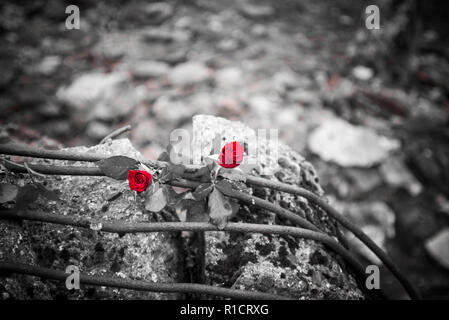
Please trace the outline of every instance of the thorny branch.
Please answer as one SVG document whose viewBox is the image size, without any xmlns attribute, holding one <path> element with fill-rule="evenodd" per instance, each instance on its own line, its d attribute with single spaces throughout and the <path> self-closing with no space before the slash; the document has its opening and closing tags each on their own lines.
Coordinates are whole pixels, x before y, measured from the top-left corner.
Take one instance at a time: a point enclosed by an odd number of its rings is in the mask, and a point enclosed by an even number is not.
<svg viewBox="0 0 449 320">
<path fill-rule="evenodd" d="M 288 235 L 320 242 L 327 246 L 346 260 L 358 276 L 365 279 L 365 269 L 361 263 L 347 250 L 339 244 L 331 237 L 323 233 L 295 227 L 273 225 L 269 225 L 242 223 L 229 223 L 221 230 L 216 226 L 210 223 L 200 222 L 183 222 L 139 223 L 102 221 L 101 224 L 101 231 L 120 234 L 137 233 L 162 232 L 185 231 L 221 231 L 254 233 Z M 0 219 L 28 220 L 58 224 L 84 228 L 90 228 L 91 221 L 89 219 L 77 218 L 74 217 L 33 211 L 24 211 L 16 212 L 12 210 L 1 211 Z"/>
<path fill-rule="evenodd" d="M 80 274 L 80 282 L 87 285 L 105 286 L 136 290 L 140 291 L 159 292 L 165 292 L 198 293 L 237 299 L 252 299 L 275 300 L 288 300 L 292 298 L 271 294 L 254 291 L 248 291 L 225 288 L 201 284 L 189 283 L 156 283 L 145 281 L 99 276 L 84 275 Z M 66 281 L 68 274 L 62 271 L 37 266 L 33 266 L 15 262 L 7 261 L 0 261 L 0 272 L 11 273 L 17 273 L 51 279 Z"/>
<path fill-rule="evenodd" d="M 245 175 L 246 182 L 251 185 L 271 188 L 276 190 L 298 195 L 305 198 L 319 206 L 342 225 L 350 231 L 379 257 L 379 258 L 389 269 L 403 286 L 412 299 L 419 299 L 419 295 L 412 285 L 384 252 L 362 231 L 355 225 L 344 217 L 322 199 L 308 190 L 295 186 L 250 175 Z M 4 154 L 13 155 L 64 160 L 95 162 L 110 157 L 110 155 L 84 154 L 69 151 L 37 149 L 15 144 L 4 144 L 0 146 L 0 153 Z M 88 167 L 84 167 L 83 170 L 78 167 L 55 167 L 55 170 L 48 166 L 42 166 L 43 171 L 38 170 L 37 165 L 29 165 L 34 170 L 42 173 L 51 174 L 71 174 L 72 171 L 75 175 L 92 175 L 102 175 L 100 168 Z M 195 181 L 177 179 L 169 184 L 190 188 L 194 188 L 200 184 Z M 162 168 L 168 165 L 168 163 L 161 161 L 148 160 L 143 162 L 145 165 L 156 168 Z M 194 172 L 200 168 L 199 166 L 191 166 L 186 166 L 189 172 Z M 23 170 L 19 165 L 16 167 L 6 163 L 5 164 L 15 171 Z M 241 201 L 248 202 L 245 194 L 238 192 Z M 276 209 L 278 214 L 290 219 L 292 217 L 287 217 L 283 211 Z M 272 211 L 274 205 L 266 201 L 270 206 L 264 209 Z M 297 219 L 295 222 L 302 226 L 309 228 L 312 227 L 299 224 Z M 252 204 L 254 197 L 249 196 Z M 296 218 L 302 218 L 292 213 Z M 311 224 L 304 219 L 305 223 Z M 232 192 L 235 197 L 237 195 Z"/>
</svg>

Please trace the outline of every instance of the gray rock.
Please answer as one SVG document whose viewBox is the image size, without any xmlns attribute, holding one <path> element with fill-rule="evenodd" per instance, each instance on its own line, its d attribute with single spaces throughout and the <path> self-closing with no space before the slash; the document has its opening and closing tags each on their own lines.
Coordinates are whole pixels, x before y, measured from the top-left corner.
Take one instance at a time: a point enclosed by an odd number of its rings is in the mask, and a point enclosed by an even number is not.
<svg viewBox="0 0 449 320">
<path fill-rule="evenodd" d="M 383 202 L 376 201 L 374 202 L 335 203 L 336 207 L 367 234 L 377 245 L 386 251 L 386 241 L 395 237 L 395 222 L 396 218 L 395 214 L 390 207 Z M 349 232 L 346 232 L 348 240 L 356 250 L 374 264 L 380 265 L 382 263 L 375 254 L 370 251 L 362 242 Z"/>
<path fill-rule="evenodd" d="M 87 125 L 86 133 L 89 137 L 95 140 L 100 140 L 110 133 L 112 131 L 110 127 L 110 126 L 104 124 L 104 123 L 96 121 L 92 121 L 94 122 L 90 122 L 88 126 Z"/>
<path fill-rule="evenodd" d="M 183 101 L 176 100 L 172 98 L 166 96 L 162 96 L 157 99 L 153 105 L 153 110 L 156 115 L 156 117 L 164 122 L 172 125 L 176 125 L 182 121 L 188 119 L 194 114 L 194 110 L 187 104 Z"/>
<path fill-rule="evenodd" d="M 309 135 L 308 146 L 310 150 L 320 156 L 323 160 L 334 162 L 343 167 L 369 167 L 385 160 L 389 155 L 390 151 L 397 149 L 401 145 L 399 141 L 382 136 L 371 130 L 360 126 L 353 125 L 341 119 L 336 118 L 325 121 Z"/>
<path fill-rule="evenodd" d="M 52 74 L 55 72 L 62 62 L 62 57 L 58 56 L 47 56 L 37 65 L 36 70 L 39 73 L 47 76 Z"/>
<path fill-rule="evenodd" d="M 268 97 L 264 95 L 257 95 L 250 97 L 248 100 L 248 106 L 251 112 L 253 112 L 256 114 L 269 114 L 273 112 L 274 106 Z"/>
<path fill-rule="evenodd" d="M 239 47 L 239 42 L 237 39 L 231 38 L 227 38 L 220 40 L 217 45 L 217 48 L 222 51 L 225 52 L 232 52 L 238 49 Z"/>
<path fill-rule="evenodd" d="M 82 274 L 95 275 L 160 282 L 180 282 L 182 277 L 180 273 L 182 263 L 178 240 L 174 234 L 164 233 L 118 235 L 104 232 L 36 222 L 25 222 L 21 224 L 0 219 L 0 233 L 9 235 L 0 239 L 0 259 L 13 259 L 19 262 L 64 270 L 69 265 L 75 265 L 79 267 Z M 30 205 L 30 209 L 93 220 L 97 219 L 116 220 L 131 222 L 143 222 L 154 221 L 145 213 L 143 201 L 139 196 L 135 201 L 132 191 L 125 191 L 123 195 L 111 203 L 106 211 L 101 210 L 104 200 L 119 189 L 121 182 L 105 177 L 69 176 L 46 176 L 48 189 L 57 189 L 61 191 L 60 203 L 41 199 Z M 81 285 L 81 289 L 72 293 L 68 292 L 63 282 L 48 281 L 38 278 L 15 275 L 0 278 L 0 287 L 15 299 L 52 299 L 65 294 L 71 299 L 177 299 L 179 294 L 151 293 L 105 287 L 96 287 Z M 97 146 L 69 148 L 66 150 L 83 153 L 107 155 L 124 155 L 140 160 L 144 159 L 126 138 Z M 59 165 L 69 165 L 68 161 L 51 161 Z M 87 163 L 71 162 L 76 166 L 85 166 Z"/>
<path fill-rule="evenodd" d="M 382 183 L 382 178 L 377 169 L 375 168 L 346 168 L 345 172 L 349 179 L 352 186 L 353 192 L 352 196 L 359 194 L 362 194 L 368 192 L 377 187 Z"/>
<path fill-rule="evenodd" d="M 110 121 L 124 116 L 130 113 L 137 104 L 142 101 L 145 95 L 145 89 L 142 87 L 134 87 L 130 82 L 126 72 L 118 72 L 110 74 L 94 73 L 90 73 L 82 75 L 75 79 L 69 86 L 58 89 L 56 96 L 60 102 L 69 106 L 82 120 L 97 119 L 105 121 Z"/>
<path fill-rule="evenodd" d="M 299 85 L 299 83 L 298 79 L 294 73 L 287 71 L 281 71 L 283 72 L 276 73 L 274 77 L 273 76 L 273 81 L 275 89 L 280 92 L 285 92 L 290 90 L 293 89 Z"/>
<path fill-rule="evenodd" d="M 171 4 L 164 2 L 154 2 L 156 3 L 151 3 L 146 5 L 143 9 L 144 12 L 146 16 L 146 22 L 152 24 L 159 24 L 163 22 L 172 16 L 174 11 L 173 7 Z"/>
<path fill-rule="evenodd" d="M 237 87 L 241 85 L 242 84 L 242 80 L 243 74 L 241 70 L 241 69 L 234 67 L 231 67 L 223 69 L 217 71 L 215 75 L 215 80 L 217 87 L 224 88 L 228 88 Z"/>
<path fill-rule="evenodd" d="M 126 81 L 127 77 L 126 73 L 118 73 L 106 74 L 98 72 L 94 72 L 81 75 L 74 79 L 74 81 L 68 86 L 59 88 L 56 95 L 61 102 L 79 110 L 84 110 L 89 109 L 105 96 L 107 96 L 118 87 L 118 86 Z"/>
<path fill-rule="evenodd" d="M 240 8 L 241 13 L 246 16 L 250 18 L 258 19 L 267 18 L 273 16 L 274 12 L 274 8 L 268 5 L 257 5 L 247 2 L 243 4 L 242 4 Z"/>
<path fill-rule="evenodd" d="M 352 277 L 343 271 L 333 256 L 328 253 L 326 248 L 316 242 L 299 239 L 289 239 L 282 237 L 251 234 L 214 232 L 206 232 L 205 238 L 206 246 L 206 259 L 205 263 L 206 281 L 213 284 L 231 286 L 236 289 L 255 290 L 286 295 L 301 299 L 362 299 L 363 295 Z M 260 150 L 260 162 L 270 174 L 269 179 L 303 185 L 318 193 L 323 192 L 315 180 L 316 175 L 313 167 L 298 154 L 285 145 L 277 145 L 279 156 L 286 158 L 292 165 L 287 167 L 280 166 L 277 160 L 271 152 L 275 146 L 268 141 L 262 138 L 257 145 Z M 246 142 L 253 141 L 256 132 L 242 123 L 211 116 L 199 115 L 193 118 L 193 154 L 203 158 L 210 153 L 212 141 L 217 133 L 224 137 L 223 144 L 235 140 Z M 293 211 L 301 215 L 300 210 L 304 210 L 308 218 L 331 234 L 337 231 L 322 212 L 313 207 L 304 199 L 270 190 L 249 189 L 249 193 L 255 193 L 277 204 L 284 203 Z M 242 206 L 237 214 L 236 221 L 269 224 L 274 224 L 274 216 L 263 210 Z"/>
<path fill-rule="evenodd" d="M 359 80 L 363 80 L 366 81 L 372 78 L 374 73 L 372 69 L 368 68 L 369 67 L 358 65 L 360 66 L 356 66 L 352 71 L 353 76 Z"/>
<path fill-rule="evenodd" d="M 210 70 L 203 64 L 198 62 L 187 62 L 182 64 L 181 64 L 172 69 L 168 76 L 169 80 L 172 83 L 177 86 L 184 86 L 198 84 L 204 82 L 210 78 L 211 74 Z"/>
<path fill-rule="evenodd" d="M 442 266 L 449 270 L 449 228 L 445 228 L 432 237 L 426 241 L 425 246 L 428 253 Z"/>
<path fill-rule="evenodd" d="M 194 115 L 200 113 L 210 113 L 214 105 L 213 97 L 210 93 L 200 92 L 186 99 L 177 99 L 167 96 L 162 96 L 156 100 L 153 106 L 153 110 L 159 120 L 163 120 L 163 122 L 168 123 L 172 125 L 176 125 L 190 118 Z"/>
<path fill-rule="evenodd" d="M 319 97 L 317 93 L 315 91 L 298 88 L 288 93 L 289 98 L 293 101 L 298 102 L 304 105 L 317 105 L 319 102 Z"/>
<path fill-rule="evenodd" d="M 140 61 L 135 63 L 131 70 L 131 71 L 136 78 L 155 78 L 163 76 L 168 72 L 170 68 L 169 65 L 163 62 L 155 61 Z"/>
<path fill-rule="evenodd" d="M 383 177 L 386 182 L 394 187 L 402 187 L 408 190 L 410 194 L 415 196 L 422 192 L 422 186 L 418 180 L 414 176 L 407 168 L 401 160 L 391 157 L 390 157 L 380 166 L 381 172 Z"/>
</svg>

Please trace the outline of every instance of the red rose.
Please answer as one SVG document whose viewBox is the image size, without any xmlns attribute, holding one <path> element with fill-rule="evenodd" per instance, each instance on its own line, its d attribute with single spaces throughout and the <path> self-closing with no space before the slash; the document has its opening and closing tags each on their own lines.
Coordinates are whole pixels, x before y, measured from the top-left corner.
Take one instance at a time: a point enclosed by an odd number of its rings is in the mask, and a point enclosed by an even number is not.
<svg viewBox="0 0 449 320">
<path fill-rule="evenodd" d="M 149 185 L 150 185 L 152 180 L 152 176 L 149 172 L 141 170 L 129 170 L 128 173 L 128 179 L 129 185 L 131 190 L 135 190 L 139 193 L 145 191 Z"/>
<path fill-rule="evenodd" d="M 233 168 L 238 166 L 243 160 L 244 149 L 238 142 L 234 141 L 227 144 L 223 147 L 219 156 L 219 160 L 218 161 L 219 165 L 220 165 L 225 168 Z"/>
</svg>

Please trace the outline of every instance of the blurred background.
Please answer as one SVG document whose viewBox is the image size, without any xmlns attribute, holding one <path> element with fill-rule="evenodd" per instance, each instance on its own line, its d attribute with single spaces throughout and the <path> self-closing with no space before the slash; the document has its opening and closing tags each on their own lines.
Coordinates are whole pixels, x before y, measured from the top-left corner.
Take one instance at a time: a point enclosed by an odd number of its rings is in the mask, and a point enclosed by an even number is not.
<svg viewBox="0 0 449 320">
<path fill-rule="evenodd" d="M 191 117 L 199 113 L 216 115 L 245 122 L 254 129 L 278 129 L 281 142 L 289 145 L 314 164 L 330 202 L 356 223 L 386 250 L 427 299 L 449 299 L 449 293 L 449 32 L 449 2 L 441 0 L 363 1 L 324 0 L 244 1 L 229 0 L 215 1 L 199 0 L 156 2 L 135 0 L 127 1 L 2 1 L 0 8 L 0 136 L 8 134 L 38 147 L 57 148 L 62 146 L 93 145 L 115 129 L 130 123 L 133 128 L 129 135 L 134 146 L 150 159 L 155 159 L 167 143 L 170 131 L 177 128 L 191 129 Z M 404 298 L 401 288 L 386 270 L 382 270 L 381 286 L 392 298 Z M 373 4 L 380 8 L 380 30 L 367 30 L 365 7 Z M 77 4 L 80 10 L 80 30 L 66 29 L 66 6 Z M 364 260 L 376 263 L 375 257 L 354 242 Z"/>
</svg>

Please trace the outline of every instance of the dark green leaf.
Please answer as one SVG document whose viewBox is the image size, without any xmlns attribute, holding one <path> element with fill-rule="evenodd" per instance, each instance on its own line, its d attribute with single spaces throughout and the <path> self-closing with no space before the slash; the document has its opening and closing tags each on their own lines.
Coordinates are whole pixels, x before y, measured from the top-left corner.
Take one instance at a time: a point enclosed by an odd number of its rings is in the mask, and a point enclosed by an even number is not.
<svg viewBox="0 0 449 320">
<path fill-rule="evenodd" d="M 212 183 L 203 183 L 198 186 L 193 193 L 193 197 L 198 201 L 203 199 L 208 196 L 211 191 L 212 191 L 213 187 Z"/>
<path fill-rule="evenodd" d="M 167 202 L 169 205 L 173 206 L 177 205 L 178 202 L 184 199 L 189 199 L 194 200 L 192 193 L 189 191 L 187 191 L 179 193 L 176 192 L 173 187 L 169 186 L 165 186 L 166 190 Z"/>
<path fill-rule="evenodd" d="M 235 199 L 229 199 L 230 205 L 231 203 L 232 211 L 232 216 L 235 216 L 238 212 L 240 208 L 240 206 L 239 202 Z"/>
<path fill-rule="evenodd" d="M 184 173 L 183 176 L 184 178 L 189 179 L 198 180 L 201 182 L 205 182 L 210 181 L 211 177 L 211 170 L 209 166 L 205 166 L 203 167 L 202 167 L 195 172 L 193 173 Z"/>
<path fill-rule="evenodd" d="M 159 161 L 163 161 L 168 162 L 170 159 L 169 155 L 167 151 L 163 151 L 159 156 L 157 160 Z"/>
<path fill-rule="evenodd" d="M 232 214 L 232 207 L 228 200 L 224 196 L 217 188 L 214 188 L 212 192 L 210 193 L 209 198 L 208 204 L 209 210 L 209 215 L 212 223 L 218 227 L 221 231 L 224 228 L 228 220 Z"/>
<path fill-rule="evenodd" d="M 208 214 L 206 209 L 205 202 L 185 199 L 180 201 L 175 211 L 179 214 L 179 212 L 185 212 L 185 217 L 184 221 L 191 222 L 209 222 L 210 218 Z M 183 221 L 181 216 L 179 220 Z"/>
<path fill-rule="evenodd" d="M 20 210 L 24 209 L 31 203 L 35 201 L 38 197 L 39 193 L 36 187 L 32 185 L 24 185 L 26 186 L 20 188 L 17 195 L 15 208 L 16 210 Z"/>
<path fill-rule="evenodd" d="M 139 162 L 131 158 L 124 156 L 115 156 L 99 161 L 96 164 L 106 176 L 110 177 L 117 180 L 127 180 L 128 171 L 134 169 L 138 167 Z"/>
<path fill-rule="evenodd" d="M 60 192 L 59 190 L 50 190 L 41 184 L 35 184 L 39 193 L 39 194 L 43 196 L 49 200 L 56 201 L 60 200 L 59 196 Z"/>
<path fill-rule="evenodd" d="M 163 186 L 156 191 L 152 194 L 147 196 L 147 197 L 145 201 L 145 208 L 149 211 L 154 212 L 158 212 L 162 210 L 167 204 L 167 191 L 165 190 L 165 186 Z"/>
<path fill-rule="evenodd" d="M 0 203 L 3 203 L 14 200 L 16 197 L 18 193 L 18 187 L 14 185 L 6 183 L 4 184 L 0 184 Z"/>
<path fill-rule="evenodd" d="M 226 193 L 231 193 L 233 192 L 233 188 L 231 183 L 229 181 L 223 180 L 221 180 L 216 183 L 217 188 L 223 192 L 223 193 L 228 194 Z"/>
<path fill-rule="evenodd" d="M 169 172 L 170 172 L 174 175 L 178 177 L 179 177 L 185 172 L 186 168 L 184 165 L 180 164 L 174 164 L 170 163 L 168 167 Z"/>
</svg>

